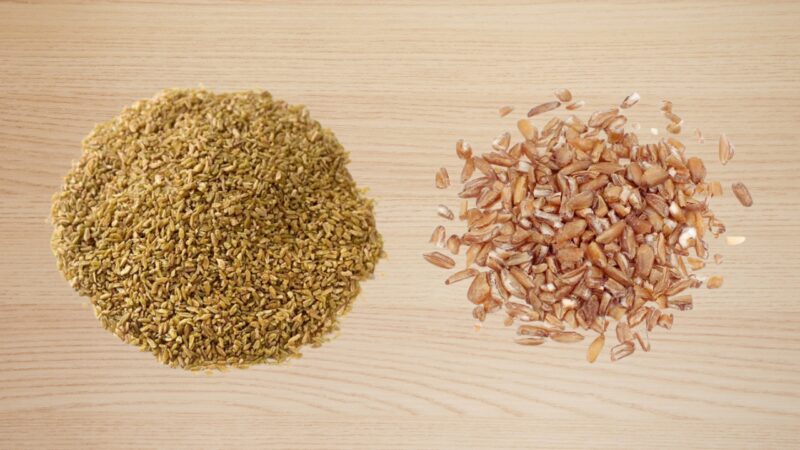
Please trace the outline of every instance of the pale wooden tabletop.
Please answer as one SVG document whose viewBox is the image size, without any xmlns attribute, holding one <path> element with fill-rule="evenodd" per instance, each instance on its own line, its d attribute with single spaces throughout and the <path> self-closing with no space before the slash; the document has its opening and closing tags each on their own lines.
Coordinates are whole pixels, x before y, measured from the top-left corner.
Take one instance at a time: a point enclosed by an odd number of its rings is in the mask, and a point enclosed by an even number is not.
<svg viewBox="0 0 800 450">
<path fill-rule="evenodd" d="M 67 3 L 0 1 L 0 447 L 203 448 L 242 446 L 285 448 L 372 448 L 797 447 L 800 418 L 800 252 L 798 243 L 800 196 L 800 5 L 796 2 L 620 2 L 616 3 L 512 2 L 507 5 L 416 1 L 319 3 L 286 1 L 267 4 L 195 1 L 178 6 L 162 2 Z M 379 200 L 377 215 L 388 253 L 335 340 L 286 365 L 206 375 L 169 369 L 106 332 L 59 274 L 49 248 L 49 200 L 80 151 L 80 142 L 95 123 L 109 119 L 127 105 L 167 87 L 194 87 L 200 84 L 215 90 L 269 89 L 276 97 L 308 105 L 313 115 L 333 130 L 352 154 L 351 173 Z M 653 350 L 611 365 L 605 354 L 596 365 L 585 363 L 585 346 L 520 347 L 511 342 L 513 331 L 494 317 L 476 333 L 462 286 L 444 287 L 445 272 L 423 262 L 438 202 L 456 206 L 455 189 L 435 191 L 433 173 L 441 164 L 458 173 L 452 145 L 458 137 L 485 146 L 533 104 L 550 99 L 553 88 L 567 86 L 592 109 L 616 103 L 635 89 L 643 98 L 630 114 L 646 129 L 665 125 L 657 110 L 662 98 L 672 99 L 685 121 L 683 137 L 692 153 L 705 158 L 712 179 L 747 182 L 756 201 L 751 209 L 740 207 L 728 192 L 714 207 L 732 234 L 748 237 L 741 247 L 713 246 L 726 261 L 705 271 L 726 277 L 723 289 L 696 291 L 694 310 L 678 314 L 673 330 L 652 335 Z M 736 144 L 736 158 L 724 168 L 716 161 L 716 137 L 724 130 Z M 506 103 L 517 107 L 510 117 L 499 119 L 495 110 Z M 700 146 L 690 134 L 698 126 L 708 139 Z"/>
</svg>

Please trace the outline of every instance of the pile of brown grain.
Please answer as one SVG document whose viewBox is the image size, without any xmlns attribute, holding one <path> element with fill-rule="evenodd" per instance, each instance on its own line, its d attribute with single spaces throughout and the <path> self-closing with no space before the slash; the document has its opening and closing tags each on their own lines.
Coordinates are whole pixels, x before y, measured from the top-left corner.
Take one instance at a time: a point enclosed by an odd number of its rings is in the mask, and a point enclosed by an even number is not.
<svg viewBox="0 0 800 450">
<path fill-rule="evenodd" d="M 637 347 L 649 352 L 649 334 L 655 327 L 672 328 L 673 314 L 667 310 L 691 310 L 694 298 L 686 290 L 703 285 L 695 271 L 704 267 L 708 258 L 707 234 L 719 237 L 726 229 L 709 208 L 709 198 L 723 194 L 720 182 L 707 182 L 704 161 L 686 155 L 686 147 L 675 135 L 680 134 L 683 120 L 673 112 L 672 102 L 664 101 L 662 109 L 670 136 L 653 144 L 640 144 L 635 130 L 626 129 L 627 117 L 621 112 L 639 102 L 639 95 L 633 92 L 617 107 L 594 112 L 586 121 L 573 114 L 565 118 L 553 117 L 539 131 L 529 118 L 557 109 L 565 102 L 567 110 L 575 111 L 586 103 L 572 100 L 572 94 L 564 88 L 554 93 L 557 99 L 534 107 L 516 125 L 524 140 L 512 144 L 511 133 L 504 133 L 492 142 L 492 150 L 477 157 L 468 143 L 458 140 L 455 154 L 463 161 L 460 219 L 467 222 L 468 232 L 447 237 L 444 226 L 437 227 L 430 241 L 456 255 L 466 245 L 466 268 L 447 277 L 446 284 L 472 278 L 467 296 L 474 305 L 473 316 L 482 322 L 488 313 L 505 310 L 507 326 L 519 320 L 517 344 L 538 346 L 548 340 L 565 343 L 582 341 L 587 330 L 597 333 L 588 349 L 587 360 L 594 362 L 605 345 L 605 333 L 613 320 L 618 343 L 610 349 L 611 361 L 629 356 Z M 424 254 L 426 261 L 450 270 L 457 262 L 439 251 Z M 720 159 L 724 165 L 733 157 L 733 146 L 724 134 L 720 139 Z M 743 184 L 737 183 L 731 188 L 744 207 L 752 205 L 752 198 Z M 444 167 L 436 173 L 436 187 L 444 189 L 450 184 Z M 723 277 L 713 276 L 707 279 L 707 288 L 719 288 Z M 444 205 L 439 206 L 438 215 L 449 220 L 456 216 Z M 498 114 L 506 117 L 514 108 L 502 107 Z M 728 243 L 737 244 L 744 238 L 731 238 Z"/>
</svg>

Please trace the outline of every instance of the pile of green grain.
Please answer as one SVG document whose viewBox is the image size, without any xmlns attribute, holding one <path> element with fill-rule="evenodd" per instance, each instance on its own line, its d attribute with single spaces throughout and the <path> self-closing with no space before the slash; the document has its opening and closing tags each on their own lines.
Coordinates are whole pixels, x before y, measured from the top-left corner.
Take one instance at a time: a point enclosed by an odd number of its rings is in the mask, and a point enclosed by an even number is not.
<svg viewBox="0 0 800 450">
<path fill-rule="evenodd" d="M 63 190 L 54 196 L 52 247 L 64 276 L 80 294 L 89 297 L 103 326 L 127 342 L 154 353 L 159 362 L 185 368 L 198 369 L 281 361 L 299 354 L 300 346 L 322 344 L 326 335 L 337 328 L 337 318 L 348 311 L 359 291 L 359 281 L 371 276 L 382 253 L 382 239 L 376 229 L 372 203 L 358 190 L 347 169 L 348 155 L 332 133 L 310 118 L 306 109 L 276 100 L 267 92 L 216 94 L 203 90 L 169 90 L 124 110 L 119 117 L 96 127 L 83 143 L 83 157 L 67 177 Z"/>
</svg>

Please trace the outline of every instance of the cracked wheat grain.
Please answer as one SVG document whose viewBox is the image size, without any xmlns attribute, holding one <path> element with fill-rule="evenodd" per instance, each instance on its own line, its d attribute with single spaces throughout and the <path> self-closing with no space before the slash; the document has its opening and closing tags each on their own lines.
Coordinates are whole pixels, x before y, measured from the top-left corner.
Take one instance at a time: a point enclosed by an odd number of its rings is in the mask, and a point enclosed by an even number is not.
<svg viewBox="0 0 800 450">
<path fill-rule="evenodd" d="M 371 276 L 382 253 L 382 239 L 375 226 L 372 203 L 358 190 L 347 169 L 348 156 L 331 131 L 322 128 L 302 106 L 290 106 L 264 92 L 216 94 L 203 90 L 168 90 L 125 109 L 117 118 L 97 126 L 84 141 L 81 160 L 68 175 L 62 191 L 54 195 L 52 247 L 60 270 L 77 292 L 91 299 L 96 315 L 104 327 L 125 341 L 153 353 L 161 363 L 193 370 L 283 361 L 299 355 L 301 346 L 322 344 L 327 334 L 337 329 L 338 318 L 348 311 L 359 291 L 359 281 Z"/>
</svg>

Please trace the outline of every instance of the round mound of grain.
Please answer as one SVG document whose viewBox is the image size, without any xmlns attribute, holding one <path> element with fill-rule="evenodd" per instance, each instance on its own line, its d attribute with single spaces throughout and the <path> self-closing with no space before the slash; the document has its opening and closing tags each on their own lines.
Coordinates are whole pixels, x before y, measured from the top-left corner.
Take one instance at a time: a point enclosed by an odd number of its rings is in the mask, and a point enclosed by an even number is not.
<svg viewBox="0 0 800 450">
<path fill-rule="evenodd" d="M 359 282 L 371 276 L 382 253 L 382 239 L 375 226 L 372 202 L 357 188 L 346 167 L 349 158 L 334 134 L 309 117 L 307 109 L 273 99 L 268 92 L 214 93 L 204 90 L 168 90 L 125 109 L 117 118 L 97 126 L 84 141 L 81 160 L 68 175 L 62 191 L 54 195 L 52 247 L 62 273 L 79 294 L 89 297 L 101 324 L 127 342 L 153 353 L 161 363 L 191 369 L 216 368 L 282 361 L 299 354 L 305 344 L 318 345 L 337 327 L 338 318 L 349 310 L 359 291 Z"/>
</svg>

